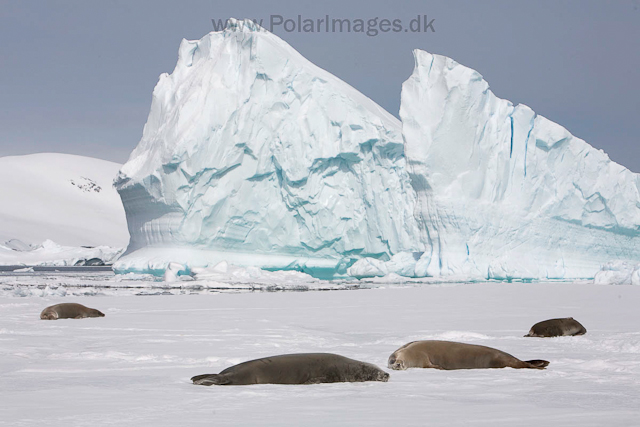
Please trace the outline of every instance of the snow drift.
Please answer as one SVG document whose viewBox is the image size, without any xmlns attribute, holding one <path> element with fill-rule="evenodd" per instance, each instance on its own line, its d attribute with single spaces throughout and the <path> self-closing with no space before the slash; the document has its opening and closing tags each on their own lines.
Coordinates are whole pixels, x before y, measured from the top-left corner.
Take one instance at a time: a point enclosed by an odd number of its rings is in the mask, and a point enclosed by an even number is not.
<svg viewBox="0 0 640 427">
<path fill-rule="evenodd" d="M 172 262 L 193 266 L 214 265 L 223 259 L 240 266 L 253 265 L 270 269 L 298 269 L 319 276 L 331 276 L 362 256 L 389 258 L 396 252 L 417 250 L 421 246 L 413 209 L 415 198 L 405 166 L 400 121 L 353 88 L 305 59 L 286 43 L 252 23 L 232 20 L 224 31 L 211 33 L 198 41 L 182 41 L 177 66 L 171 75 L 163 74 L 154 90 L 151 111 L 141 140 L 115 182 L 126 210 L 131 241 L 126 254 L 116 265 L 117 271 L 159 271 Z"/>
<path fill-rule="evenodd" d="M 416 277 L 449 275 L 495 279 L 563 279 L 592 277 L 609 259 L 640 260 L 640 178 L 563 128 L 525 107 L 495 97 L 480 74 L 446 57 L 415 51 L 416 69 L 402 87 L 401 123 L 352 87 L 304 59 L 285 42 L 251 22 L 230 20 L 226 29 L 195 41 L 182 41 L 175 71 L 162 75 L 154 91 L 151 110 L 142 138 L 115 181 L 126 211 L 131 241 L 126 253 L 115 266 L 117 272 L 163 272 L 172 261 L 187 268 L 213 266 L 220 262 L 271 269 L 297 269 L 321 278 L 345 274 L 357 277 L 397 274 Z"/>
</svg>

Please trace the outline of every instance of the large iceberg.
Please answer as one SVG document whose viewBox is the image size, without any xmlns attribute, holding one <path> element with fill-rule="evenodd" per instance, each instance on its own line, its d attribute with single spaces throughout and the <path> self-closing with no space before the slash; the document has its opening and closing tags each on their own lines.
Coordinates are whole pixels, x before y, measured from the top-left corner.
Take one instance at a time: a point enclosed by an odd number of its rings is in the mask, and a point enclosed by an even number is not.
<svg viewBox="0 0 640 427">
<path fill-rule="evenodd" d="M 162 75 L 154 91 L 151 109 L 142 139 L 115 181 L 125 208 L 131 240 L 125 255 L 115 265 L 116 272 L 151 272 L 162 275 L 170 264 L 182 275 L 223 261 L 243 267 L 299 270 L 319 277 L 384 275 L 469 277 L 475 279 L 555 279 L 590 278 L 609 260 L 640 261 L 640 177 L 610 160 L 607 156 L 522 104 L 517 106 L 496 97 L 480 74 L 445 57 L 415 50 L 416 69 L 402 87 L 401 122 L 353 88 L 305 59 L 285 42 L 251 22 L 231 20 L 224 31 L 211 33 L 198 41 L 182 41 L 174 73 Z"/>
<path fill-rule="evenodd" d="M 400 122 L 364 95 L 331 74 L 315 66 L 279 38 L 249 21 L 230 20 L 224 32 L 212 32 L 198 41 L 182 41 L 177 65 L 171 75 L 162 74 L 153 94 L 151 109 L 141 140 L 115 181 L 125 207 L 131 240 L 125 256 L 114 266 L 117 272 L 164 270 L 170 261 L 193 267 L 210 266 L 224 260 L 236 265 L 278 269 L 297 269 L 323 278 L 345 273 L 348 266 L 361 257 L 389 258 L 399 251 L 417 251 L 422 247 L 413 213 L 415 198 L 406 168 Z"/>
<path fill-rule="evenodd" d="M 606 154 L 572 135 L 561 126 L 537 114 L 525 105 L 514 106 L 511 102 L 496 97 L 480 74 L 446 57 L 415 50 L 415 71 L 403 85 L 400 111 L 407 161 L 413 186 L 419 198 L 415 215 L 424 234 L 426 274 L 431 276 L 456 274 L 493 279 L 530 278 L 561 279 L 591 277 L 609 260 L 640 260 L 640 177 L 610 160 Z"/>
</svg>

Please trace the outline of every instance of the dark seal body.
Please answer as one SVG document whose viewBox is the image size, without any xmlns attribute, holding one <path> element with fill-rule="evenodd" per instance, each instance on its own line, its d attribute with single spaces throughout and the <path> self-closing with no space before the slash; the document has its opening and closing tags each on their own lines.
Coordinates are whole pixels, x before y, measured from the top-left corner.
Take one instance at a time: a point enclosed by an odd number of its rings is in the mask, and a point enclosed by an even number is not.
<svg viewBox="0 0 640 427">
<path fill-rule="evenodd" d="M 230 367 L 217 374 L 207 374 L 195 376 L 191 378 L 194 384 L 203 385 L 240 385 L 263 384 L 309 384 L 343 382 L 388 381 L 389 374 L 372 364 L 350 359 L 339 355 L 327 353 L 302 353 L 273 356 L 245 362 Z"/>
<path fill-rule="evenodd" d="M 551 319 L 536 323 L 525 337 L 545 337 L 568 336 L 584 335 L 587 331 L 582 324 L 571 317 L 567 318 L 563 318 Z"/>
<path fill-rule="evenodd" d="M 39 317 L 43 320 L 72 319 L 78 319 L 92 317 L 104 317 L 104 314 L 98 310 L 76 303 L 61 303 L 45 308 Z"/>
<path fill-rule="evenodd" d="M 543 369 L 550 363 L 543 360 L 537 360 L 523 361 L 505 352 L 490 347 L 454 342 L 429 340 L 411 342 L 396 350 L 389 358 L 387 367 L 397 370 L 402 370 L 410 368 L 432 368 L 445 370 L 468 369 L 499 368 L 509 367 L 518 369 L 522 368 Z"/>
</svg>

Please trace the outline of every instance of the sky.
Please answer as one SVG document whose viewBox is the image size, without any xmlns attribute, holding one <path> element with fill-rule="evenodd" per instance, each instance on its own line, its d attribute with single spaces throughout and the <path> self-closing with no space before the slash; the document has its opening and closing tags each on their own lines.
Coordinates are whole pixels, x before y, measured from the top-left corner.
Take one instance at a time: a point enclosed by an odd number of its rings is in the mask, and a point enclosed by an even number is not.
<svg viewBox="0 0 640 427">
<path fill-rule="evenodd" d="M 123 163 L 140 139 L 150 106 L 152 91 L 161 73 L 171 72 L 177 60 L 177 52 L 181 39 L 198 39 L 213 30 L 211 19 L 242 18 L 263 19 L 266 25 L 275 14 L 290 19 L 319 19 L 327 16 L 343 19 L 401 19 L 404 26 L 419 15 L 426 15 L 435 32 L 390 32 L 371 37 L 363 33 L 287 32 L 281 24 L 273 31 L 307 58 L 353 86 L 398 117 L 401 85 L 413 71 L 412 50 L 416 48 L 448 56 L 482 73 L 497 96 L 530 106 L 534 111 L 566 127 L 572 134 L 607 152 L 614 161 L 640 173 L 640 41 L 640 0 L 598 1 L 519 1 L 495 0 L 473 1 L 378 1 L 286 1 L 235 0 L 221 1 L 99 1 L 0 1 L 0 156 L 47 152 L 59 152 L 91 156 Z"/>
</svg>

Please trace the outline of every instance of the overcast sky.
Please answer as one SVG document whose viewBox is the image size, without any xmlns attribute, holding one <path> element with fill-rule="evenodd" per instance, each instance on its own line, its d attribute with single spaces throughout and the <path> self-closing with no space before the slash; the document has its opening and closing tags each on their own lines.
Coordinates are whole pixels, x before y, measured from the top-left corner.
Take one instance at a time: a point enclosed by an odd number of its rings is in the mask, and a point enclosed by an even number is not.
<svg viewBox="0 0 640 427">
<path fill-rule="evenodd" d="M 369 37 L 363 34 L 286 32 L 281 26 L 273 31 L 311 61 L 341 78 L 398 116 L 401 85 L 413 69 L 412 49 L 417 48 L 448 56 L 481 72 L 497 96 L 528 105 L 538 113 L 557 122 L 635 172 L 640 172 L 640 5 L 638 0 L 602 1 L 376 1 L 323 0 L 310 2 L 298 1 L 231 0 L 223 1 L 106 1 L 91 3 L 83 1 L 0 1 L 0 156 L 41 152 L 60 152 L 88 155 L 124 163 L 139 140 L 149 111 L 152 91 L 161 73 L 173 71 L 181 38 L 198 39 L 213 30 L 211 19 L 242 18 L 270 19 L 271 15 L 317 19 L 329 14 L 333 18 L 368 19 L 373 18 L 402 19 L 405 24 L 418 15 L 428 15 L 436 32 L 398 32 Z"/>
</svg>

